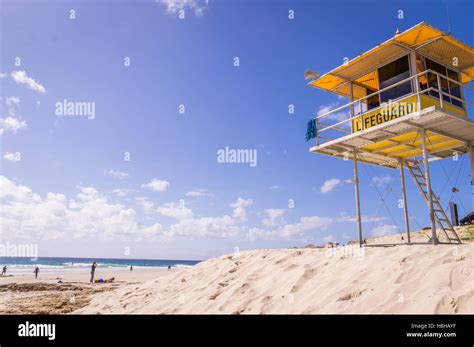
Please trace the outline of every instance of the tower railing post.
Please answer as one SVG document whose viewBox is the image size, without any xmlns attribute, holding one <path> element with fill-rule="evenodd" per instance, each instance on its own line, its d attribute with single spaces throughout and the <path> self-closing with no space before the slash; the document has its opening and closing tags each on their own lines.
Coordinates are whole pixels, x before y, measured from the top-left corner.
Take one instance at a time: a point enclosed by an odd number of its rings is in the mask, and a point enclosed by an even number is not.
<svg viewBox="0 0 474 347">
<path fill-rule="evenodd" d="M 444 95 L 442 94 L 441 79 L 440 75 L 441 74 L 437 73 L 437 77 L 438 91 L 439 95 L 440 107 L 442 110 L 444 107 Z"/>
<path fill-rule="evenodd" d="M 407 201 L 406 190 L 405 182 L 404 167 L 404 163 L 401 159 L 400 162 L 400 173 L 402 189 L 402 194 L 404 211 L 404 215 L 406 231 L 407 239 L 407 244 L 411 244 L 410 233 L 409 217 Z"/>
<path fill-rule="evenodd" d="M 358 227 L 358 233 L 359 245 L 361 248 L 363 244 L 362 231 L 362 223 L 361 221 L 360 202 L 359 185 L 358 168 L 357 151 L 354 147 L 353 151 L 354 171 L 355 196 L 356 198 L 356 219 Z"/>
<path fill-rule="evenodd" d="M 430 171 L 429 168 L 428 155 L 426 143 L 426 133 L 425 129 L 421 129 L 420 132 L 422 143 L 422 148 L 423 162 L 425 170 L 425 179 L 427 187 L 428 205 L 429 209 L 431 226 L 432 232 L 432 241 L 433 245 L 437 245 L 438 241 L 436 231 L 436 225 L 434 212 L 433 199 L 433 195 L 431 187 Z"/>
<path fill-rule="evenodd" d="M 474 142 L 471 142 L 469 145 L 470 158 L 470 162 L 471 180 L 471 185 L 473 185 L 474 186 Z M 472 188 L 474 189 L 474 187 Z"/>
<path fill-rule="evenodd" d="M 419 78 L 417 69 L 416 52 L 413 48 L 410 53 L 410 62 L 411 76 L 413 76 L 412 83 L 413 90 L 416 95 L 417 103 L 417 107 L 416 111 L 420 112 L 421 110 L 421 98 L 420 93 Z"/>
</svg>

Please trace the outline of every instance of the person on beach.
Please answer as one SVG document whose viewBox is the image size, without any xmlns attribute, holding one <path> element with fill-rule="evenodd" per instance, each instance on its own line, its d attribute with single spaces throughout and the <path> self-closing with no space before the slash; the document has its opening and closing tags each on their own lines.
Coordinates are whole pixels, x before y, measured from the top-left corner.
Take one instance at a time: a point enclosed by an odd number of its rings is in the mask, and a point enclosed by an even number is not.
<svg viewBox="0 0 474 347">
<path fill-rule="evenodd" d="M 7 266 L 4 266 L 2 269 L 2 274 L 0 275 L 5 276 L 6 276 Z"/>
<path fill-rule="evenodd" d="M 39 271 L 39 269 L 37 266 L 34 271 L 35 277 L 35 279 L 37 279 Z"/>
<path fill-rule="evenodd" d="M 97 266 L 97 263 L 95 262 L 92 263 L 91 272 L 91 276 L 90 283 L 94 283 L 94 280 L 95 270 Z"/>
<path fill-rule="evenodd" d="M 130 271 L 133 271 L 133 267 L 134 266 L 130 265 Z"/>
<path fill-rule="evenodd" d="M 168 270 L 171 270 L 171 266 L 169 264 L 168 266 Z"/>
</svg>

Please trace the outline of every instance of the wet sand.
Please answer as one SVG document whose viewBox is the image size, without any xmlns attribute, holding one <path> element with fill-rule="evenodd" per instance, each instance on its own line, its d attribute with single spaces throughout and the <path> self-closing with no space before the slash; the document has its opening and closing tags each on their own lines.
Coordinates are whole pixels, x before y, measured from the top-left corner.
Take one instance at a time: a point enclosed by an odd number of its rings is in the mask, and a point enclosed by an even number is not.
<svg viewBox="0 0 474 347">
<path fill-rule="evenodd" d="M 89 284 L 90 275 L 89 271 L 46 273 L 40 273 L 37 280 L 34 275 L 16 274 L 0 277 L 0 314 L 65 314 L 70 313 L 87 305 L 93 297 L 98 294 L 115 290 L 127 285 L 138 285 L 145 282 L 170 275 L 181 270 L 156 270 L 135 268 L 132 272 L 127 269 L 98 269 L 94 279 L 115 277 L 114 283 L 99 283 Z"/>
</svg>

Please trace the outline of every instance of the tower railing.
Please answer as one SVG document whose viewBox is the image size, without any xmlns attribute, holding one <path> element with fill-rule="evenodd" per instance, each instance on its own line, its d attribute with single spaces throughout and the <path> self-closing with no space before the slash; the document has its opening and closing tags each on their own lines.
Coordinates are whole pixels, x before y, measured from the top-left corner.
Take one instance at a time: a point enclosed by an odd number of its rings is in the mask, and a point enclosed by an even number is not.
<svg viewBox="0 0 474 347">
<path fill-rule="evenodd" d="M 430 69 L 411 76 L 382 89 L 358 99 L 337 107 L 323 114 L 315 116 L 317 129 L 316 140 L 317 145 L 333 140 L 345 135 L 357 132 L 350 131 L 354 120 L 360 122 L 361 128 L 358 132 L 363 132 L 365 128 L 363 120 L 365 115 L 384 108 L 412 96 L 417 96 L 417 111 L 421 110 L 420 94 L 432 96 L 431 90 L 438 94 L 437 98 L 442 109 L 447 102 L 444 98 L 444 96 L 457 101 L 463 106 L 458 109 L 465 111 L 467 116 L 467 106 L 474 106 L 474 103 L 466 100 L 466 91 L 474 92 L 474 88 L 468 86 Z M 410 81 L 412 86 L 412 92 L 404 95 L 394 100 L 381 104 L 373 109 L 367 110 L 362 112 L 364 101 L 374 96 L 381 94 L 407 82 Z M 458 97 L 444 91 L 441 83 L 444 79 L 448 83 L 453 83 L 459 87 L 461 98 Z M 426 88 L 421 89 L 419 85 L 419 77 L 425 75 L 427 83 Z M 336 136 L 332 138 L 320 134 L 329 132 L 327 131 L 336 131 Z M 436 77 L 436 86 L 430 78 L 430 74 Z M 347 112 L 348 119 L 339 120 L 340 118 L 345 116 L 344 112 Z M 336 120 L 335 124 L 326 124 L 332 120 Z M 359 113 L 355 114 L 354 110 L 357 105 Z M 453 107 L 459 107 L 450 103 Z"/>
</svg>

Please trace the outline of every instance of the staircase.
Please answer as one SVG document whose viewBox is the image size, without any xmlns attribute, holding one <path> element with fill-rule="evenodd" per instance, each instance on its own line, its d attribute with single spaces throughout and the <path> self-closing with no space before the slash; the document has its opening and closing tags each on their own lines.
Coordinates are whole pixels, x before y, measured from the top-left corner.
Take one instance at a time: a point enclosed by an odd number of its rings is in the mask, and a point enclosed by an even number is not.
<svg viewBox="0 0 474 347">
<path fill-rule="evenodd" d="M 445 236 L 448 243 L 462 243 L 460 239 L 453 226 L 449 220 L 438 198 L 433 192 L 431 192 L 433 202 L 434 214 L 435 219 L 441 229 L 442 232 Z M 420 167 L 418 162 L 415 160 L 406 160 L 405 164 L 424 198 L 426 203 L 429 204 L 428 193 L 428 189 L 425 177 Z"/>
</svg>

